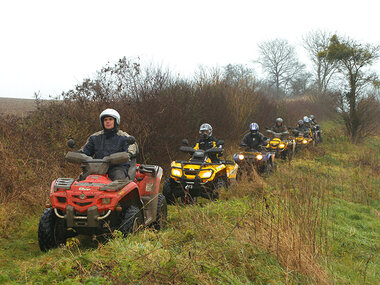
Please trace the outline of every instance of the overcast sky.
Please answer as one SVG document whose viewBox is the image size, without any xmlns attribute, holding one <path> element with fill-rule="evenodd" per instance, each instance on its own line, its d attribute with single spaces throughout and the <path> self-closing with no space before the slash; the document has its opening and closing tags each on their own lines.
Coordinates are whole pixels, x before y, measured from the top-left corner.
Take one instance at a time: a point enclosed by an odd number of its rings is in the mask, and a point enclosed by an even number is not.
<svg viewBox="0 0 380 285">
<path fill-rule="evenodd" d="M 105 1 L 89 0 L 0 0 L 0 97 L 32 98 L 35 91 L 40 91 L 43 97 L 54 96 L 70 89 L 87 77 L 92 77 L 94 73 L 109 62 L 113 63 L 123 56 L 130 57 L 140 56 L 144 61 L 153 62 L 182 75 L 190 75 L 201 65 L 215 67 L 231 63 L 250 64 L 257 56 L 257 45 L 261 42 L 278 38 L 284 38 L 294 45 L 300 45 L 305 34 L 313 30 L 324 30 L 341 34 L 362 42 L 380 44 L 379 20 L 380 0 L 320 0 L 316 1 L 298 0 L 269 0 L 265 1 L 221 0 L 141 0 L 127 1 L 109 0 Z M 299 47 L 301 61 L 306 61 Z"/>
</svg>

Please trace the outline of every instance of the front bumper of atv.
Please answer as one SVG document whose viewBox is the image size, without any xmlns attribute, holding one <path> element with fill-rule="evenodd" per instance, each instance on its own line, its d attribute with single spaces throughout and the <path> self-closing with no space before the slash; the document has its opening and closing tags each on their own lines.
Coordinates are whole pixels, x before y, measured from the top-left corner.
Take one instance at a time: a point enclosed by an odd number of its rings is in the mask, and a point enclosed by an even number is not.
<svg viewBox="0 0 380 285">
<path fill-rule="evenodd" d="M 65 215 L 61 215 L 58 210 L 59 209 L 54 208 L 54 213 L 55 211 L 56 216 L 62 219 L 65 219 L 67 227 L 70 228 L 76 228 L 85 227 L 96 228 L 100 226 L 100 221 L 106 219 L 113 211 L 109 210 L 102 215 L 99 214 L 98 207 L 96 206 L 89 207 L 86 214 L 82 215 L 77 215 L 73 206 L 69 205 L 66 208 Z"/>
</svg>

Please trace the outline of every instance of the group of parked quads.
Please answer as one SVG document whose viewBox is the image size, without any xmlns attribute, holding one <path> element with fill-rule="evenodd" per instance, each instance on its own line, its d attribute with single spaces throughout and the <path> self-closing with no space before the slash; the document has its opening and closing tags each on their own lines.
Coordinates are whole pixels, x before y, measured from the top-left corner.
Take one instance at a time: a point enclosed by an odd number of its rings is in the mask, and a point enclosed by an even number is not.
<svg viewBox="0 0 380 285">
<path fill-rule="evenodd" d="M 233 160 L 225 160 L 211 161 L 210 156 L 223 154 L 224 141 L 217 142 L 219 146 L 205 151 L 191 147 L 185 138 L 180 150 L 191 155 L 190 159 L 185 161 L 177 160 L 172 162 L 169 177 L 165 180 L 161 194 L 159 190 L 163 171 L 161 167 L 155 165 L 137 164 L 135 160 L 131 161 L 126 153 L 116 153 L 101 159 L 94 159 L 82 153 L 71 151 L 67 153 L 66 160 L 71 163 L 80 164 L 84 173 L 89 174 L 85 179 L 59 178 L 51 183 L 50 200 L 39 222 L 38 235 L 40 250 L 46 251 L 65 243 L 68 238 L 80 235 L 100 235 L 111 236 L 116 229 L 125 236 L 143 227 L 152 227 L 159 230 L 165 225 L 167 217 L 167 203 L 194 204 L 201 197 L 213 200 L 218 198 L 220 189 L 238 181 L 242 175 L 249 174 L 251 170 L 264 175 L 276 169 L 275 158 L 279 157 L 290 161 L 297 150 L 319 142 L 318 138 L 311 132 L 293 137 L 283 138 L 281 133 L 272 133 L 272 138 L 268 140 L 268 144 L 259 150 L 246 149 L 233 155 Z M 129 179 L 111 181 L 107 174 L 109 166 L 127 163 L 131 164 L 128 173 Z M 134 143 L 134 138 L 130 137 L 130 143 Z M 71 140 L 69 146 L 74 147 Z"/>
</svg>

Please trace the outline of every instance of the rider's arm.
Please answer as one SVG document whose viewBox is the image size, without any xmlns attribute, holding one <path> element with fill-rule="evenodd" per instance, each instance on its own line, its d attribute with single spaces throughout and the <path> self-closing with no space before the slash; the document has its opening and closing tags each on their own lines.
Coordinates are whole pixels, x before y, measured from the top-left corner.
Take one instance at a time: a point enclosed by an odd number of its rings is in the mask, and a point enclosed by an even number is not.
<svg viewBox="0 0 380 285">
<path fill-rule="evenodd" d="M 93 156 L 95 153 L 95 146 L 94 137 L 92 134 L 88 139 L 86 143 L 79 151 L 80 152 L 85 154 L 89 156 Z"/>
<path fill-rule="evenodd" d="M 248 134 L 246 134 L 243 138 L 240 144 L 240 146 L 247 146 L 248 144 Z"/>
<path fill-rule="evenodd" d="M 129 155 L 131 159 L 136 157 L 138 152 L 138 147 L 136 142 L 133 144 L 131 144 L 127 145 L 126 151 Z"/>
<path fill-rule="evenodd" d="M 127 152 L 131 160 L 137 156 L 138 152 L 138 146 L 136 142 L 132 144 L 128 144 L 126 139 L 125 138 L 125 143 L 123 149 L 126 153 Z M 119 131 L 118 134 L 119 135 L 123 137 L 129 137 L 130 135 L 125 132 Z"/>
</svg>

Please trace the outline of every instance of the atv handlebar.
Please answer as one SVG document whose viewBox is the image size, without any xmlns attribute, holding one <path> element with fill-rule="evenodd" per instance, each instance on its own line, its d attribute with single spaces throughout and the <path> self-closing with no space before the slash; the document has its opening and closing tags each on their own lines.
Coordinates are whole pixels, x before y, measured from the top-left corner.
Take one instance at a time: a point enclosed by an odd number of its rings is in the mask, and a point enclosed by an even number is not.
<svg viewBox="0 0 380 285">
<path fill-rule="evenodd" d="M 278 133 L 268 129 L 268 130 L 265 131 L 272 134 L 276 137 L 279 137 L 283 135 L 289 134 L 289 132 L 287 131 Z"/>
<path fill-rule="evenodd" d="M 86 154 L 79 152 L 68 152 L 65 157 L 67 161 L 73 163 L 77 164 L 88 163 L 107 163 L 112 165 L 116 165 L 125 163 L 129 161 L 130 160 L 129 155 L 125 152 L 121 152 L 115 153 L 105 157 L 102 159 L 97 159 L 95 160 L 91 157 L 86 155 Z"/>
</svg>

